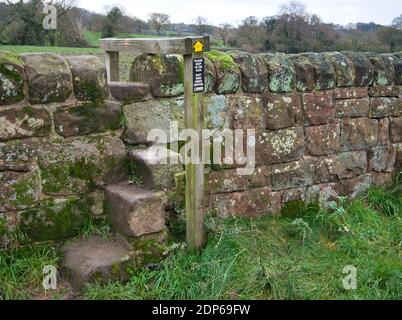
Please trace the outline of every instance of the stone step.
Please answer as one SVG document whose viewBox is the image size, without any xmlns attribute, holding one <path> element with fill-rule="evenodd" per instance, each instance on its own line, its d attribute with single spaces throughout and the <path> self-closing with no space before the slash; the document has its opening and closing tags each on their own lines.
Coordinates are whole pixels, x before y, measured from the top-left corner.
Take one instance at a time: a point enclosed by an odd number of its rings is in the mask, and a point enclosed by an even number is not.
<svg viewBox="0 0 402 320">
<path fill-rule="evenodd" d="M 150 85 L 145 83 L 135 82 L 128 83 L 116 82 L 109 82 L 108 85 L 110 93 L 115 100 L 127 103 L 139 101 L 143 100 L 150 92 Z"/>
<path fill-rule="evenodd" d="M 142 188 L 127 182 L 117 183 L 119 184 L 108 185 L 105 189 L 105 197 L 109 219 L 116 230 L 129 237 L 137 237 L 160 232 L 165 229 L 165 209 L 167 198 L 163 191 L 155 191 Z"/>
<path fill-rule="evenodd" d="M 129 280 L 130 276 L 141 268 L 146 267 L 152 268 L 158 265 L 160 261 L 165 255 L 167 237 L 168 237 L 166 230 L 158 233 L 149 234 L 139 237 L 125 237 L 118 233 L 106 238 L 95 236 L 89 238 L 79 239 L 73 241 L 66 244 L 62 249 L 64 256 L 62 263 L 62 267 L 67 279 L 74 291 L 79 291 L 84 284 L 94 281 L 104 283 L 111 281 L 124 281 Z"/>
<path fill-rule="evenodd" d="M 130 151 L 129 156 L 131 160 L 134 173 L 135 174 L 140 177 L 145 187 L 152 189 L 165 190 L 173 188 L 175 185 L 175 174 L 183 172 L 183 167 L 181 163 L 181 155 L 164 147 L 154 146 L 148 149 L 139 149 Z"/>
<path fill-rule="evenodd" d="M 120 240 L 119 237 L 109 240 L 96 236 L 85 239 L 80 239 L 68 244 L 63 248 L 64 258 L 62 265 L 63 269 L 66 273 L 69 281 L 74 289 L 80 289 L 86 283 L 92 281 L 105 281 L 109 280 L 122 281 L 127 278 L 127 270 L 131 270 L 135 265 L 130 248 L 125 242 Z"/>
</svg>

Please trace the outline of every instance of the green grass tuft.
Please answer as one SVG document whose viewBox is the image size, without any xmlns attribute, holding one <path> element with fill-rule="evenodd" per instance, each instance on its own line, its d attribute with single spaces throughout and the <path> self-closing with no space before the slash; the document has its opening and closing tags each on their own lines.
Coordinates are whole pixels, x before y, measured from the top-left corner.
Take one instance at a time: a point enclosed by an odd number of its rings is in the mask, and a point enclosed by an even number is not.
<svg viewBox="0 0 402 320">
<path fill-rule="evenodd" d="M 402 212 L 402 202 L 401 197 L 395 197 L 393 194 L 386 190 L 378 188 L 372 188 L 367 191 L 362 197 L 370 204 L 370 206 L 374 209 L 385 215 L 395 215 Z"/>
</svg>

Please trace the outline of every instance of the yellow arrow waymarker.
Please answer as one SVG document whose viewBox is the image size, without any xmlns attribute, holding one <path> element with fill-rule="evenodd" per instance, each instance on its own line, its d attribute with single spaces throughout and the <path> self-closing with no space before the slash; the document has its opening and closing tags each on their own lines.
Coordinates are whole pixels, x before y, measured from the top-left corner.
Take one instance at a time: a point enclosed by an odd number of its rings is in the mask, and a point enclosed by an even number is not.
<svg viewBox="0 0 402 320">
<path fill-rule="evenodd" d="M 194 51 L 195 53 L 199 53 L 203 52 L 204 45 L 201 41 L 197 40 L 193 46 Z"/>
</svg>

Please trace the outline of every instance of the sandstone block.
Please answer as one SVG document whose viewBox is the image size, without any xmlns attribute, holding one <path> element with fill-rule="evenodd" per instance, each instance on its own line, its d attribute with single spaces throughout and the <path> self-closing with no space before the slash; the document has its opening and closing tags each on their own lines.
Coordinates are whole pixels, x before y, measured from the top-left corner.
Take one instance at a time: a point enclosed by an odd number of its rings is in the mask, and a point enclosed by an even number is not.
<svg viewBox="0 0 402 320">
<path fill-rule="evenodd" d="M 365 87 L 371 85 L 374 79 L 374 67 L 370 60 L 366 55 L 362 53 L 350 52 L 341 52 L 345 55 L 353 62 L 355 70 L 355 85 L 358 87 Z"/>
<path fill-rule="evenodd" d="M 391 117 L 390 120 L 390 130 L 391 140 L 393 143 L 402 142 L 402 117 Z"/>
<path fill-rule="evenodd" d="M 332 182 L 336 181 L 340 179 L 347 179 L 355 177 L 362 174 L 366 173 L 367 169 L 367 156 L 366 151 L 357 151 L 353 152 L 347 152 L 320 158 L 317 160 L 316 167 L 316 181 L 319 183 L 328 182 Z"/>
<path fill-rule="evenodd" d="M 184 91 L 184 86 L 183 82 L 184 76 L 184 72 L 183 57 L 179 55 L 160 55 L 142 54 L 135 59 L 131 67 L 129 78 L 130 82 L 140 82 L 149 84 L 151 87 L 152 95 L 156 97 L 170 97 L 182 95 Z"/>
<path fill-rule="evenodd" d="M 302 127 L 295 127 L 286 129 L 264 132 L 261 137 L 258 138 L 256 146 L 256 160 L 258 164 L 269 165 L 277 163 L 293 161 L 301 158 L 304 154 L 305 147 L 304 142 L 304 133 Z"/>
<path fill-rule="evenodd" d="M 368 96 L 368 89 L 366 88 L 336 88 L 334 91 L 334 95 L 335 99 L 354 99 L 367 98 Z"/>
<path fill-rule="evenodd" d="M 277 191 L 280 190 L 290 189 L 303 187 L 313 185 L 314 181 L 315 169 L 315 162 L 311 159 L 303 159 L 299 161 L 274 165 L 272 169 L 272 182 L 273 190 Z"/>
<path fill-rule="evenodd" d="M 271 167 L 258 167 L 252 175 L 238 175 L 237 170 L 235 169 L 219 171 L 212 171 L 209 175 L 206 187 L 206 192 L 213 194 L 229 192 L 242 191 L 255 187 L 266 187 L 271 185 Z"/>
<path fill-rule="evenodd" d="M 265 63 L 261 60 L 259 56 L 245 52 L 237 51 L 228 52 L 240 69 L 242 81 L 242 88 L 244 92 L 253 93 L 263 93 L 267 89 L 268 85 L 268 69 Z"/>
<path fill-rule="evenodd" d="M 47 194 L 54 195 L 71 195 L 93 191 L 97 186 L 100 187 L 106 184 L 126 180 L 128 177 L 128 162 L 126 150 L 123 143 L 119 138 L 111 136 L 100 136 L 96 137 L 88 137 L 76 138 L 69 140 L 61 140 L 40 144 L 38 148 L 38 161 L 41 171 L 43 191 Z"/>
<path fill-rule="evenodd" d="M 165 229 L 165 224 L 164 211 L 167 199 L 164 192 L 159 192 L 143 189 L 136 186 L 125 183 L 120 183 L 107 186 L 105 195 L 108 207 L 108 216 L 114 227 L 125 235 L 135 237 L 159 232 Z"/>
<path fill-rule="evenodd" d="M 314 71 L 315 87 L 316 90 L 323 90 L 334 89 L 336 82 L 336 75 L 335 70 L 332 63 L 322 54 L 316 53 L 303 53 L 302 55 L 306 56 L 310 60 L 314 67 L 315 73 Z"/>
<path fill-rule="evenodd" d="M 305 128 L 306 139 L 307 145 L 307 149 L 310 154 L 315 156 L 332 154 L 337 152 L 340 150 L 340 146 L 339 142 L 340 138 L 340 125 L 335 123 L 333 124 L 309 127 Z"/>
<path fill-rule="evenodd" d="M 213 195 L 211 201 L 211 207 L 216 210 L 218 216 L 222 218 L 237 217 L 259 217 L 267 215 L 274 215 L 279 213 L 281 209 L 281 192 L 274 192 L 269 188 L 263 188 L 261 189 L 256 189 L 239 192 L 219 194 Z"/>
<path fill-rule="evenodd" d="M 78 100 L 85 101 L 96 101 L 103 100 L 107 97 L 106 80 L 106 71 L 104 63 L 98 57 L 91 55 L 79 55 L 75 56 L 67 56 L 66 59 L 71 69 L 74 87 L 74 92 Z"/>
<path fill-rule="evenodd" d="M 206 53 L 206 57 L 212 62 L 215 68 L 216 72 L 216 93 L 223 94 L 236 93 L 240 87 L 241 77 L 241 72 L 238 66 L 230 55 L 226 53 L 221 52 L 214 50 Z"/>
<path fill-rule="evenodd" d="M 355 99 L 337 100 L 335 104 L 336 108 L 336 116 L 340 118 L 345 118 L 362 117 L 366 117 L 369 115 L 370 107 L 370 99 L 368 98 L 365 98 L 361 99 Z"/>
<path fill-rule="evenodd" d="M 355 198 L 370 188 L 373 184 L 373 175 L 371 174 L 368 174 L 360 176 L 350 179 L 342 180 L 341 183 L 341 194 L 345 196 L 349 196 L 351 198 Z"/>
<path fill-rule="evenodd" d="M 324 91 L 320 92 L 306 93 L 302 95 L 303 101 L 303 112 L 306 124 L 313 125 L 325 124 L 329 122 L 335 118 L 336 110 L 334 101 L 333 96 L 333 91 Z"/>
<path fill-rule="evenodd" d="M 0 110 L 0 141 L 4 140 L 24 138 L 37 136 L 38 137 L 46 136 L 50 133 L 51 127 L 51 118 L 48 111 L 44 109 L 38 109 L 30 107 L 21 107 L 23 108 L 4 109 Z"/>
<path fill-rule="evenodd" d="M 177 153 L 164 147 L 154 146 L 148 149 L 132 150 L 129 155 L 131 160 L 132 173 L 141 178 L 147 188 L 153 188 L 165 190 L 175 186 L 175 174 L 182 172 L 183 168 L 181 160 L 181 156 Z"/>
<path fill-rule="evenodd" d="M 69 66 L 63 57 L 54 53 L 30 53 L 24 54 L 22 56 L 26 64 L 26 69 L 28 77 L 29 92 L 30 102 L 34 104 L 46 104 L 56 102 L 63 102 L 69 97 L 73 89 L 71 72 Z"/>
<path fill-rule="evenodd" d="M 370 117 L 373 118 L 382 118 L 390 116 L 398 116 L 399 114 L 400 107 L 400 103 L 399 99 L 395 98 L 371 98 L 370 113 Z"/>
<path fill-rule="evenodd" d="M 37 173 L 23 173 L 8 171 L 4 172 L 0 172 L 0 212 L 4 212 L 27 209 L 35 206 L 40 199 L 40 179 Z"/>
<path fill-rule="evenodd" d="M 25 172 L 29 171 L 34 168 L 35 164 L 36 156 L 36 150 L 38 142 L 32 138 L 28 140 L 13 140 L 6 142 L 0 142 L 0 171 L 16 171 Z"/>
<path fill-rule="evenodd" d="M 374 67 L 374 85 L 379 86 L 391 86 L 394 82 L 394 69 L 392 57 L 386 55 L 370 54 L 368 55 Z"/>
<path fill-rule="evenodd" d="M 328 52 L 323 54 L 325 58 L 332 62 L 335 71 L 336 79 L 336 83 L 338 87 L 350 87 L 354 85 L 355 79 L 355 72 L 353 62 L 346 56 L 338 52 Z"/>
<path fill-rule="evenodd" d="M 298 125 L 302 124 L 302 105 L 300 96 L 296 94 L 287 95 L 281 94 L 272 94 L 266 96 L 264 100 L 264 112 L 265 128 L 267 129 L 274 130 L 281 129 Z"/>
<path fill-rule="evenodd" d="M 341 144 L 342 150 L 346 151 L 353 150 L 358 150 L 370 148 L 376 146 L 378 139 L 378 121 L 373 119 L 363 118 L 357 118 L 353 119 L 344 119 L 341 126 Z"/>
<path fill-rule="evenodd" d="M 150 94 L 150 85 L 145 83 L 137 82 L 130 83 L 114 82 L 108 82 L 108 86 L 110 93 L 113 98 L 126 104 L 140 101 L 144 99 L 147 94 Z"/>
<path fill-rule="evenodd" d="M 296 89 L 303 92 L 306 91 L 313 91 L 315 87 L 315 78 L 314 80 L 315 69 L 313 65 L 308 58 L 302 55 L 293 55 L 289 57 L 293 62 L 296 74 Z"/>
<path fill-rule="evenodd" d="M 368 151 L 369 157 L 368 167 L 370 171 L 383 172 L 392 172 L 394 168 L 396 157 L 396 147 L 392 145 L 388 146 L 376 147 Z"/>
<path fill-rule="evenodd" d="M 78 106 L 63 108 L 59 108 L 54 114 L 55 128 L 56 132 L 65 137 L 78 136 L 86 135 L 96 133 L 101 133 L 110 130 L 112 131 L 120 128 L 122 115 L 121 107 L 117 104 L 109 102 L 105 103 L 101 102 L 96 102 L 92 103 L 88 103 Z"/>
<path fill-rule="evenodd" d="M 282 92 L 291 92 L 295 88 L 296 80 L 296 73 L 294 65 L 287 55 L 281 54 L 264 53 L 259 55 L 262 60 L 267 66 L 269 73 L 269 87 L 270 91 L 275 93 Z"/>
</svg>

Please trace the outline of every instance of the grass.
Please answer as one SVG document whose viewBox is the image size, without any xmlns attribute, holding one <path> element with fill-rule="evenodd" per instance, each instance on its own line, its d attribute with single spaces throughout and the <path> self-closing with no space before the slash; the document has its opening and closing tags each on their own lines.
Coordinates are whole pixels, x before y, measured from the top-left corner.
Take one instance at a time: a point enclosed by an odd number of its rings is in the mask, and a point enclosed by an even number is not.
<svg viewBox="0 0 402 320">
<path fill-rule="evenodd" d="M 63 54 L 100 54 L 101 50 L 98 48 L 85 48 L 67 47 L 63 47 L 41 46 L 24 46 L 4 45 L 0 45 L 0 51 L 8 51 L 20 54 L 22 53 L 41 52 L 51 52 Z"/>
<path fill-rule="evenodd" d="M 84 31 L 84 36 L 89 46 L 94 47 L 99 47 L 99 41 L 102 37 L 100 32 L 95 32 L 87 31 L 88 30 Z M 167 35 L 156 36 L 158 35 L 142 34 L 136 34 L 120 33 L 115 37 L 120 38 L 152 38 L 163 37 Z"/>
<path fill-rule="evenodd" d="M 158 271 L 146 268 L 132 276 L 128 283 L 113 282 L 105 285 L 97 283 L 87 285 L 83 291 L 83 298 L 88 299 L 402 299 L 402 271 L 401 256 L 402 234 L 401 194 L 400 187 L 393 190 L 373 189 L 351 202 L 343 201 L 330 210 L 323 210 L 315 205 L 298 205 L 296 213 L 289 210 L 285 216 L 254 219 L 232 219 L 224 221 L 211 217 L 207 220 L 208 244 L 200 254 L 187 252 L 179 247 L 159 266 Z M 0 288 L 6 288 L 0 295 L 4 298 L 28 298 L 38 292 L 41 279 L 41 268 L 44 263 L 57 263 L 60 259 L 55 246 L 43 245 L 6 252 L 0 259 Z M 347 266 L 355 266 L 357 270 L 357 290 L 345 290 L 342 285 L 343 269 Z M 179 220 L 171 226 L 172 242 L 177 243 L 184 241 L 185 221 Z M 93 233 L 107 234 L 108 230 L 102 223 L 89 221 L 81 236 L 88 236 Z"/>
<path fill-rule="evenodd" d="M 0 51 L 8 51 L 13 52 L 18 54 L 34 52 L 50 52 L 57 53 L 63 55 L 87 55 L 85 54 L 96 55 L 103 62 L 104 56 L 103 51 L 99 48 L 86 48 L 64 47 L 35 46 L 24 46 L 4 45 L 0 45 Z M 129 78 L 129 74 L 131 65 L 135 58 L 135 55 L 127 53 L 120 53 L 120 80 L 127 82 Z"/>
<path fill-rule="evenodd" d="M 61 261 L 61 256 L 55 246 L 51 244 L 42 244 L 40 245 L 33 245 L 11 250 L 7 252 L 0 252 L 0 300 L 5 299 L 29 299 L 44 292 L 41 286 L 43 276 L 42 271 L 44 266 L 49 265 L 56 265 Z"/>
</svg>

